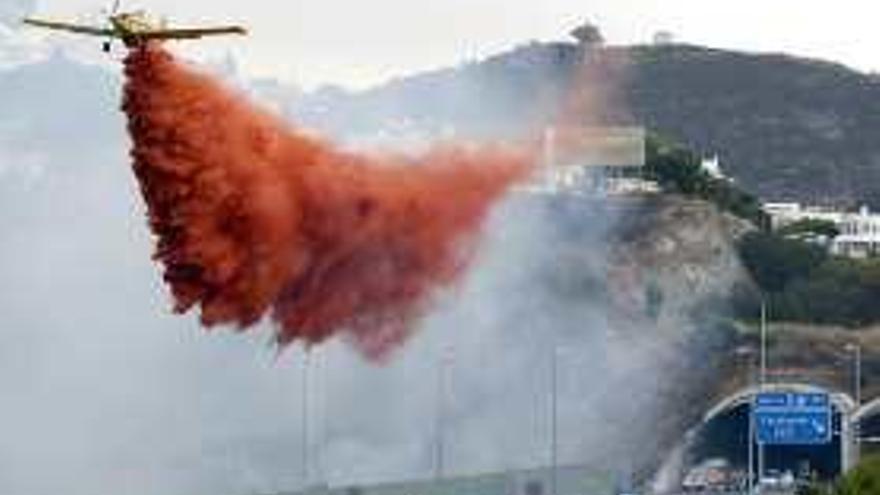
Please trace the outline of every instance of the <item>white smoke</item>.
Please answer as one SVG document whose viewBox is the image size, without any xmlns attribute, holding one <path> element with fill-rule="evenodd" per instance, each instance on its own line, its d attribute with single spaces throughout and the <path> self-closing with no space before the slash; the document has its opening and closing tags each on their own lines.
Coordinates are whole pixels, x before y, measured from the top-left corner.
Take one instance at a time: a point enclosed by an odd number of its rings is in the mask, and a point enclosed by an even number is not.
<svg viewBox="0 0 880 495">
<path fill-rule="evenodd" d="M 25 189 L 8 173 L 0 177 L 0 315 L 0 389 L 5 393 L 0 418 L 0 493 L 11 495 L 49 493 L 202 494 L 272 492 L 299 488 L 304 484 L 303 425 L 307 423 L 308 481 L 343 484 L 430 476 L 436 465 L 437 415 L 442 405 L 446 471 L 464 473 L 545 465 L 550 461 L 551 364 L 557 347 L 559 452 L 561 464 L 604 462 L 615 469 L 653 442 L 650 419 L 679 355 L 680 334 L 616 317 L 595 286 L 606 277 L 615 254 L 607 234 L 619 221 L 618 213 L 583 204 L 572 209 L 539 207 L 519 198 L 497 210 L 474 269 L 461 287 L 438 297 L 438 307 L 417 335 L 386 368 L 368 364 L 340 341 L 313 350 L 306 395 L 302 351 L 293 348 L 275 359 L 268 331 L 245 335 L 221 332 L 206 335 L 194 319 L 169 315 L 169 296 L 150 257 L 151 242 L 122 137 L 107 130 L 123 126 L 113 104 L 82 88 L 89 73 L 50 77 L 31 67 L 41 91 L 19 93 L 14 103 L 0 93 L 0 108 L 32 109 L 27 115 L 0 115 L 0 127 L 15 121 L 15 136 L 40 136 L 24 145 L 0 140 L 2 159 L 14 161 L 38 152 L 43 173 Z M 449 352 L 445 393 L 438 393 L 438 362 Z M 2 170 L 22 170 L 20 163 L 5 163 Z"/>
<path fill-rule="evenodd" d="M 15 26 L 19 25 L 23 17 L 33 13 L 36 7 L 36 0 L 4 0 L 0 5 L 0 25 Z"/>
</svg>

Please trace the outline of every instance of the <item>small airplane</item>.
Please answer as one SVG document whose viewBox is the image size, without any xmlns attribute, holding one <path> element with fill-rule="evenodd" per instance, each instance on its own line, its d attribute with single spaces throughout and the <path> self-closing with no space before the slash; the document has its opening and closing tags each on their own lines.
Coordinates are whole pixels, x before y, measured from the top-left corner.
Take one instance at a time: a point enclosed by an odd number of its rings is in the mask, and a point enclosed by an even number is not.
<svg viewBox="0 0 880 495">
<path fill-rule="evenodd" d="M 22 21 L 28 25 L 48 29 L 109 38 L 103 45 L 103 51 L 110 53 L 113 39 L 120 39 L 126 47 L 132 48 L 140 46 L 150 41 L 181 40 L 197 39 L 207 36 L 230 35 L 247 35 L 247 30 L 242 26 L 218 26 L 191 28 L 169 28 L 164 20 L 160 21 L 153 20 L 145 11 L 125 12 L 118 12 L 121 0 L 114 0 L 113 6 L 108 16 L 108 27 L 100 27 L 44 20 L 37 18 L 26 18 Z"/>
</svg>

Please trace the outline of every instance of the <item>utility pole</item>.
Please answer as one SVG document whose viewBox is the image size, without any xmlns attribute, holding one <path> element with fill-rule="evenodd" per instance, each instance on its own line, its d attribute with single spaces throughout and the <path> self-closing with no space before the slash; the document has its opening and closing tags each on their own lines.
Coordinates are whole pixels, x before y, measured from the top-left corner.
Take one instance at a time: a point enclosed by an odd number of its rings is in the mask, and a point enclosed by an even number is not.
<svg viewBox="0 0 880 495">
<path fill-rule="evenodd" d="M 861 406 L 862 400 L 862 364 L 861 347 L 859 344 L 855 344 L 855 397 L 857 408 Z M 861 431 L 860 424 L 855 424 L 856 430 L 855 442 L 857 445 L 861 443 Z"/>
<path fill-rule="evenodd" d="M 761 358 L 760 378 L 761 388 L 762 391 L 767 380 L 767 332 L 766 309 L 766 303 L 762 296 L 761 307 L 761 318 L 760 322 L 761 340 Z"/>
<path fill-rule="evenodd" d="M 749 402 L 748 447 L 748 480 L 748 495 L 754 495 L 754 449 L 755 433 L 754 414 L 755 400 L 753 395 Z"/>
<path fill-rule="evenodd" d="M 856 344 L 856 402 L 859 407 L 862 403 L 862 365 L 861 346 Z"/>
<path fill-rule="evenodd" d="M 862 364 L 861 345 L 858 343 L 850 343 L 845 346 L 845 351 L 853 353 L 853 390 L 856 409 L 860 407 L 862 403 Z M 852 431 L 854 442 L 852 443 L 859 444 L 861 441 L 861 429 L 858 422 L 854 422 Z"/>
<path fill-rule="evenodd" d="M 854 365 L 853 389 L 855 402 L 857 407 L 861 406 L 862 402 L 862 366 L 861 345 L 857 343 L 851 343 L 846 345 L 845 349 L 848 351 L 853 353 Z"/>
<path fill-rule="evenodd" d="M 448 388 L 448 373 L 453 357 L 453 349 L 449 346 L 445 346 L 438 362 L 436 400 L 435 448 L 435 479 L 442 480 L 445 475 L 446 440 L 445 437 L 447 409 Z"/>
<path fill-rule="evenodd" d="M 302 401 L 301 419 L 302 437 L 301 451 L 302 460 L 301 473 L 303 490 L 307 490 L 309 486 L 310 467 L 309 430 L 309 374 L 310 358 L 311 352 L 306 349 L 303 359 L 302 384 Z"/>
<path fill-rule="evenodd" d="M 314 476 L 315 482 L 323 485 L 327 484 L 325 451 L 324 447 L 327 443 L 328 419 L 328 382 L 329 354 L 325 351 L 316 354 L 314 362 L 318 370 L 313 369 L 311 374 L 314 379 L 311 388 L 314 393 L 312 401 L 318 411 L 312 414 L 317 417 L 317 425 L 312 427 L 316 432 L 316 439 L 312 449 L 312 465 L 310 476 Z"/>
<path fill-rule="evenodd" d="M 764 392 L 767 381 L 767 315 L 765 299 L 762 294 L 761 305 L 761 314 L 760 329 L 761 333 L 760 380 L 760 392 Z M 759 443 L 758 448 L 758 476 L 759 488 L 765 471 L 765 449 L 763 443 Z M 754 398 L 751 415 L 754 416 Z M 754 422 L 753 417 L 750 422 Z"/>
<path fill-rule="evenodd" d="M 551 488 L 550 495 L 557 495 L 558 465 L 558 412 L 558 360 L 559 348 L 554 345 L 552 354 L 551 385 L 551 483 Z"/>
<path fill-rule="evenodd" d="M 753 495 L 754 491 L 754 451 L 755 431 L 754 414 L 755 400 L 753 395 L 749 400 L 748 405 L 747 461 L 747 483 L 748 495 Z M 755 369 L 755 362 L 756 354 L 752 349 L 746 348 L 742 348 L 738 353 L 744 359 L 745 369 L 747 376 L 746 382 L 748 390 L 752 390 L 756 384 Z"/>
</svg>

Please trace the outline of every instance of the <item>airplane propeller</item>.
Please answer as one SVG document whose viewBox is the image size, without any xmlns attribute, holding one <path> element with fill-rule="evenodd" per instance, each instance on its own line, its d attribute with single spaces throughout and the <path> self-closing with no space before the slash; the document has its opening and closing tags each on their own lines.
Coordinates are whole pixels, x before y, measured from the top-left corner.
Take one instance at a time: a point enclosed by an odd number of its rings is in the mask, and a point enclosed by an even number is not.
<svg viewBox="0 0 880 495">
<path fill-rule="evenodd" d="M 107 17 L 112 17 L 117 14 L 121 5 L 121 0 L 114 0 L 114 1 Z M 111 38 L 103 42 L 103 50 L 106 54 L 111 52 L 113 39 Z"/>
</svg>

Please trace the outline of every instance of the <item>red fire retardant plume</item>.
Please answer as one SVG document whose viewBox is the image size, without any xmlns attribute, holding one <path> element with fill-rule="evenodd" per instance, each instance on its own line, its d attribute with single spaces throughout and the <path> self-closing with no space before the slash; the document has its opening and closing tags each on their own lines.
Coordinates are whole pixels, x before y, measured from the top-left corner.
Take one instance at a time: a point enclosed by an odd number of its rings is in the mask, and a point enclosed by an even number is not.
<svg viewBox="0 0 880 495">
<path fill-rule="evenodd" d="M 126 83 L 123 104 L 133 145 L 133 166 L 148 208 L 150 225 L 157 240 L 155 259 L 161 262 L 179 314 L 199 306 L 203 325 L 233 324 L 245 329 L 269 314 L 277 324 L 276 340 L 282 346 L 298 340 L 312 346 L 336 334 L 346 334 L 368 357 L 380 359 L 405 340 L 437 289 L 453 284 L 469 263 L 479 230 L 490 208 L 528 170 L 528 154 L 495 148 L 443 147 L 416 158 L 390 154 L 372 155 L 350 153 L 298 129 L 256 108 L 215 81 L 178 62 L 158 45 L 132 50 L 125 62 Z"/>
</svg>

